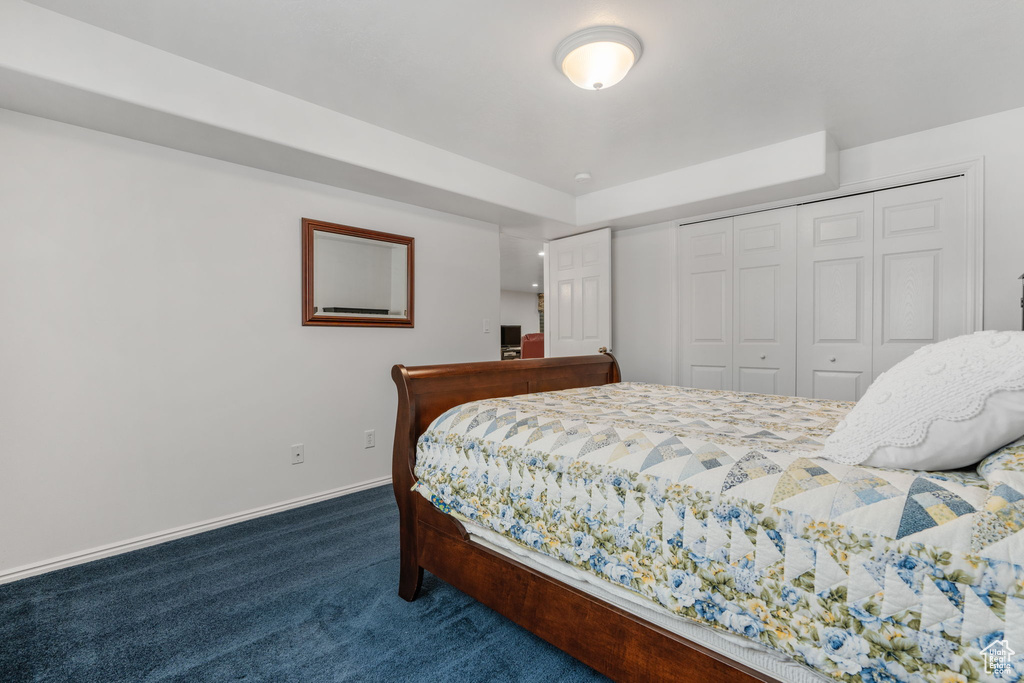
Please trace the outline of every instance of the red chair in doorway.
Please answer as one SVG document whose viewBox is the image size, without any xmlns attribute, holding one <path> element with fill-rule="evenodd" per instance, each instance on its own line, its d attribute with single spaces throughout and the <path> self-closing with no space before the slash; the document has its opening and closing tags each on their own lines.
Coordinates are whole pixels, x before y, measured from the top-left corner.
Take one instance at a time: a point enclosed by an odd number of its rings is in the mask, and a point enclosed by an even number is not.
<svg viewBox="0 0 1024 683">
<path fill-rule="evenodd" d="M 534 358 L 544 358 L 544 333 L 530 333 L 522 336 L 521 343 L 521 358 L 525 359 Z"/>
</svg>

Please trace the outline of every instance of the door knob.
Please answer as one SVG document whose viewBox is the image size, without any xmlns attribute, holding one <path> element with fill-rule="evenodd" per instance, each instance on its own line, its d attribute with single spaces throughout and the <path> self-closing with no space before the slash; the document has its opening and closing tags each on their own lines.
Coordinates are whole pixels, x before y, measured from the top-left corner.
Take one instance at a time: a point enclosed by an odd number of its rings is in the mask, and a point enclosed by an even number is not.
<svg viewBox="0 0 1024 683">
<path fill-rule="evenodd" d="M 837 360 L 838 359 L 834 356 L 833 356 L 828 359 L 830 363 L 835 363 Z"/>
<path fill-rule="evenodd" d="M 603 346 L 598 349 L 598 353 L 603 354 L 609 353 L 608 352 L 608 348 L 604 346 Z"/>
<path fill-rule="evenodd" d="M 766 358 L 766 354 L 763 353 L 759 355 L 761 360 L 765 360 Z"/>
</svg>

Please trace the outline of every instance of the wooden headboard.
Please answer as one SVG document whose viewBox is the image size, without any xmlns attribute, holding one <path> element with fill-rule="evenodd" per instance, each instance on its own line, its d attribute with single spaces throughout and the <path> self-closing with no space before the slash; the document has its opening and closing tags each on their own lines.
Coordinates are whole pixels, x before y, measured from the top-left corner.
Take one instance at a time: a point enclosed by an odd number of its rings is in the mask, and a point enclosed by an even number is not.
<svg viewBox="0 0 1024 683">
<path fill-rule="evenodd" d="M 403 415 L 408 415 L 412 441 L 405 444 L 414 447 L 416 440 L 434 419 L 448 409 L 469 401 L 580 387 L 596 386 L 620 381 L 619 367 L 611 353 L 602 355 L 409 367 L 395 365 L 392 370 L 392 377 L 398 387 L 399 399 L 398 415 L 400 422 Z M 396 454 L 399 442 L 396 438 Z"/>
</svg>

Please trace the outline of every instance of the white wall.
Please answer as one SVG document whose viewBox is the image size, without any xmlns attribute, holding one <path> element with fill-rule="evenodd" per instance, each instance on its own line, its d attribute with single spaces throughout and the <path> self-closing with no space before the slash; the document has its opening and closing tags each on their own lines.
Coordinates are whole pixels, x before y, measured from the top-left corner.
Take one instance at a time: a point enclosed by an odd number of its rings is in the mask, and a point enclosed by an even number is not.
<svg viewBox="0 0 1024 683">
<path fill-rule="evenodd" d="M 536 293 L 514 291 L 508 290 L 500 290 L 500 325 L 521 325 L 521 334 L 526 334 L 539 332 L 538 297 Z"/>
<path fill-rule="evenodd" d="M 481 320 L 499 317 L 499 252 L 496 226 L 0 110 L 0 402 L 0 572 L 112 543 L 389 475 L 397 394 L 389 374 L 393 363 L 416 364 L 495 359 L 498 353 L 498 333 L 483 334 Z M 416 237 L 415 329 L 302 327 L 300 323 L 300 220 L 303 216 Z M 305 443 L 305 464 L 289 465 L 289 445 Z M 376 449 L 362 449 L 363 429 L 376 429 Z"/>
<path fill-rule="evenodd" d="M 984 157 L 985 243 L 984 326 L 989 329 L 1020 329 L 1021 311 L 1019 305 L 1021 290 L 1019 277 L 1024 270 L 1024 107 L 840 152 L 840 178 L 843 185 Z M 674 383 L 673 351 L 676 341 L 676 304 L 668 305 L 667 298 L 675 289 L 674 221 L 613 233 L 614 349 L 625 379 Z"/>
</svg>

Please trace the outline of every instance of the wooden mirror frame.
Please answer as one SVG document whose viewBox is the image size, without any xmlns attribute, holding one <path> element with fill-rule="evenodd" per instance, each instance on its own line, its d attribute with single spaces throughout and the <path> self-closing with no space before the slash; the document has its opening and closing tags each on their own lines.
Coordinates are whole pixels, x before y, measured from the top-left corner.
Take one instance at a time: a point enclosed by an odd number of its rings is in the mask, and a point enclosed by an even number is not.
<svg viewBox="0 0 1024 683">
<path fill-rule="evenodd" d="M 303 218 L 302 223 L 302 325 L 308 326 L 414 327 L 414 238 L 383 232 Z M 407 246 L 407 316 L 402 318 L 384 318 L 342 315 L 332 316 L 318 315 L 314 305 L 314 230 Z"/>
</svg>

